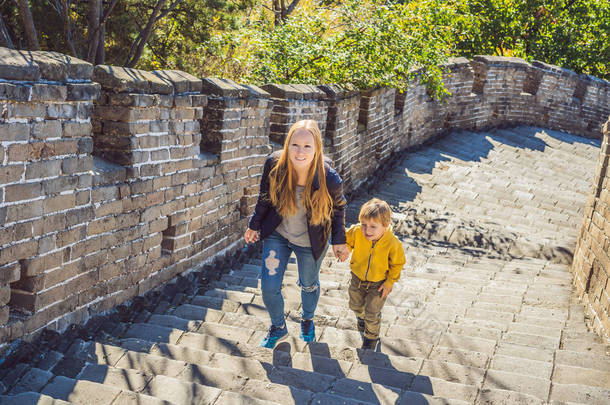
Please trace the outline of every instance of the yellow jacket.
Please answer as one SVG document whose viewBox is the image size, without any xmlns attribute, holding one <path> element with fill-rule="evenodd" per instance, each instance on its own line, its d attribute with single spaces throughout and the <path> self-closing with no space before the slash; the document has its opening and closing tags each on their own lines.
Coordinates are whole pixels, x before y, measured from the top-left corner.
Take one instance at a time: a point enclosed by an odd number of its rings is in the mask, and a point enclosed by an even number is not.
<svg viewBox="0 0 610 405">
<path fill-rule="evenodd" d="M 402 244 L 393 233 L 391 227 L 386 231 L 378 241 L 374 242 L 367 240 L 361 229 L 361 224 L 350 226 L 346 233 L 346 243 L 349 249 L 353 252 L 350 261 L 350 266 L 351 270 L 357 277 L 363 281 L 370 281 L 374 282 L 379 281 L 386 280 L 384 284 L 390 287 L 400 278 L 400 273 L 406 261 Z"/>
</svg>

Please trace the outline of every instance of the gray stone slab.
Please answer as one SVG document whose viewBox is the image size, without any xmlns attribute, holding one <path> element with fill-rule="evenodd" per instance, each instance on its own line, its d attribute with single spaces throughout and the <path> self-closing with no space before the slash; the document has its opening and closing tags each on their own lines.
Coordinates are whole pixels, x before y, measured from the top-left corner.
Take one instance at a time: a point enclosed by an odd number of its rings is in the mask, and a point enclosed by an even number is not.
<svg viewBox="0 0 610 405">
<path fill-rule="evenodd" d="M 564 365 L 576 367 L 589 368 L 595 369 L 601 371 L 606 371 L 610 370 L 610 359 L 594 354 L 589 354 L 566 350 L 557 350 L 555 353 L 555 363 L 558 365 Z"/>
<path fill-rule="evenodd" d="M 254 332 L 252 329 L 248 329 L 244 328 L 218 324 L 214 323 L 210 323 L 206 322 L 201 324 L 199 328 L 196 331 L 196 333 L 219 337 L 220 338 L 227 339 L 235 341 L 246 342 L 250 339 Z"/>
<path fill-rule="evenodd" d="M 433 345 L 425 342 L 417 342 L 404 339 L 398 339 L 381 337 L 379 347 L 378 345 L 378 350 L 389 355 L 422 358 L 426 358 L 432 350 Z"/>
<path fill-rule="evenodd" d="M 554 383 L 567 384 L 573 384 L 595 386 L 603 388 L 610 388 L 610 368 L 604 371 L 588 368 L 577 367 L 560 364 L 556 364 L 553 373 L 553 377 L 552 379 Z"/>
<path fill-rule="evenodd" d="M 54 376 L 51 372 L 43 370 L 36 368 L 31 368 L 27 373 L 23 375 L 16 385 L 10 390 L 9 394 L 14 395 L 26 392 L 33 391 L 38 391 Z"/>
<path fill-rule="evenodd" d="M 172 360 L 171 358 L 163 357 L 157 355 L 134 352 L 127 352 L 119 361 L 116 365 L 117 368 L 126 369 L 136 369 L 141 371 L 150 375 L 165 375 L 171 377 L 176 377 L 185 369 L 186 365 L 185 361 Z"/>
<path fill-rule="evenodd" d="M 142 70 L 122 67 L 103 65 L 96 65 L 93 72 L 92 80 L 100 84 L 104 90 L 118 93 L 122 92 L 127 93 L 144 93 L 171 94 L 173 91 L 173 85 L 168 81 L 150 72 Z"/>
<path fill-rule="evenodd" d="M 218 388 L 206 386 L 198 384 L 186 382 L 160 375 L 155 376 L 143 392 L 148 395 L 177 404 L 191 404 L 210 405 L 214 404 L 217 399 L 220 395 L 222 391 Z"/>
<path fill-rule="evenodd" d="M 450 382 L 454 382 L 466 385 L 475 386 L 480 386 L 483 380 L 485 369 L 467 366 L 459 364 L 451 363 L 445 361 L 433 360 L 425 360 L 419 373 L 420 376 L 425 376 L 439 378 Z"/>
<path fill-rule="evenodd" d="M 228 300 L 224 300 L 218 297 L 202 296 L 196 296 L 192 299 L 191 304 L 193 305 L 219 310 L 225 312 L 234 312 L 240 307 L 240 303 Z"/>
<path fill-rule="evenodd" d="M 551 384 L 549 380 L 543 379 L 521 374 L 489 369 L 487 373 L 485 380 L 483 384 L 483 388 L 492 389 L 498 389 L 514 391 L 534 396 L 545 401 L 548 396 Z"/>
<path fill-rule="evenodd" d="M 176 360 L 196 364 L 207 364 L 215 354 L 211 352 L 202 349 L 176 345 L 162 344 L 158 344 L 151 348 L 149 352 L 150 355 L 166 358 L 170 360 Z"/>
<path fill-rule="evenodd" d="M 465 405 L 470 403 L 470 402 L 453 399 L 448 399 L 410 391 L 406 391 L 401 395 L 399 405 Z"/>
<path fill-rule="evenodd" d="M 282 404 L 291 405 L 309 404 L 313 394 L 311 392 L 297 388 L 265 381 L 255 380 L 249 379 L 241 389 L 240 393 L 247 396 L 272 401 L 276 401 Z"/>
<path fill-rule="evenodd" d="M 464 401 L 471 403 L 473 402 L 478 391 L 477 387 L 473 386 L 450 382 L 437 378 L 420 375 L 416 376 L 409 390 L 410 391 L 452 399 Z"/>
<path fill-rule="evenodd" d="M 79 374 L 76 379 L 80 380 L 89 381 L 110 386 L 124 390 L 137 392 L 143 389 L 153 377 L 142 371 L 129 368 L 115 368 L 104 365 L 92 364 L 88 364 Z"/>
<path fill-rule="evenodd" d="M 229 354 L 233 352 L 237 347 L 237 342 L 228 339 L 220 338 L 215 336 L 203 335 L 195 333 L 185 333 L 177 344 L 181 346 L 189 347 L 195 349 L 200 349 L 212 352 L 219 352 Z"/>
<path fill-rule="evenodd" d="M 360 400 L 351 399 L 328 393 L 317 393 L 313 396 L 312 403 L 318 405 L 334 405 L 338 404 L 343 405 L 362 405 L 373 404 L 370 402 L 364 402 Z"/>
<path fill-rule="evenodd" d="M 197 320 L 188 320 L 178 317 L 179 316 L 154 314 L 148 319 L 147 323 L 157 325 L 188 331 L 194 331 L 198 329 L 201 325 L 203 321 Z"/>
<path fill-rule="evenodd" d="M 227 369 L 229 370 L 215 368 L 202 365 L 187 364 L 184 370 L 176 378 L 182 381 L 191 382 L 203 385 L 215 387 L 225 390 L 234 391 L 239 391 L 246 381 L 246 377 L 238 374 L 236 370 Z"/>
<path fill-rule="evenodd" d="M 328 357 L 315 355 L 310 353 L 295 353 L 292 358 L 291 364 L 288 366 L 299 369 L 334 376 L 340 378 L 347 377 L 354 365 L 353 363 Z"/>
<path fill-rule="evenodd" d="M 512 391 L 497 389 L 482 389 L 475 403 L 477 405 L 494 405 L 498 404 L 503 405 L 515 404 L 534 405 L 541 405 L 546 404 L 546 401 L 527 394 Z"/>
<path fill-rule="evenodd" d="M 491 355 L 496 347 L 496 342 L 492 340 L 478 338 L 450 333 L 444 333 L 438 344 L 438 346 L 479 352 Z"/>
<path fill-rule="evenodd" d="M 256 358 L 248 358 L 226 355 L 221 353 L 217 353 L 211 358 L 209 362 L 203 364 L 210 367 L 222 370 L 227 370 L 238 375 L 254 379 L 266 381 L 274 365 L 283 365 L 278 360 L 277 364 L 258 361 Z"/>
<path fill-rule="evenodd" d="M 213 309 L 189 304 L 181 305 L 172 311 L 172 315 L 185 319 L 190 320 L 198 320 L 212 322 L 217 322 L 223 317 L 223 312 Z"/>
<path fill-rule="evenodd" d="M 138 323 L 130 326 L 123 337 L 126 338 L 133 338 L 145 340 L 153 342 L 159 342 L 175 344 L 185 332 L 184 331 L 168 327 L 151 324 Z"/>
<path fill-rule="evenodd" d="M 550 400 L 565 402 L 581 403 L 591 405 L 607 405 L 610 398 L 610 389 L 606 388 L 596 387 L 574 384 L 567 384 L 553 383 L 550 395 Z"/>
<path fill-rule="evenodd" d="M 415 375 L 414 373 L 404 372 L 385 368 L 356 364 L 351 370 L 347 377 L 359 381 L 379 384 L 400 389 L 407 389 L 411 384 Z"/>
<path fill-rule="evenodd" d="M 70 405 L 70 402 L 69 402 L 54 398 L 50 396 L 38 393 L 32 392 L 25 392 L 13 396 L 11 395 L 0 395 L 0 405 Z"/>
<path fill-rule="evenodd" d="M 513 357 L 495 354 L 492 359 L 490 366 L 490 369 L 517 373 L 531 376 L 543 379 L 550 379 L 553 369 L 552 363 L 548 362 L 535 360 L 519 357 Z"/>
<path fill-rule="evenodd" d="M 399 389 L 385 386 L 380 384 L 375 384 L 367 383 L 347 378 L 337 380 L 330 392 L 332 394 L 337 394 L 341 396 L 367 402 L 386 405 L 395 404 L 400 397 L 401 392 Z"/>
<path fill-rule="evenodd" d="M 430 360 L 445 361 L 472 367 L 481 368 L 485 368 L 489 359 L 489 355 L 474 351 L 464 350 L 439 346 L 435 346 L 429 356 Z"/>
<path fill-rule="evenodd" d="M 75 404 L 104 405 L 110 405 L 119 394 L 122 391 L 118 388 L 88 381 L 81 381 L 61 376 L 57 376 L 48 384 L 44 388 L 41 393 L 57 399 L 61 399 Z"/>
<path fill-rule="evenodd" d="M 217 400 L 218 404 L 230 404 L 253 405 L 278 405 L 283 402 L 276 402 L 254 398 L 241 394 L 227 391 L 223 391 Z"/>
<path fill-rule="evenodd" d="M 148 395 L 140 394 L 134 392 L 128 391 L 122 391 L 116 399 L 114 403 L 122 405 L 172 405 L 172 402 L 153 397 Z"/>
<path fill-rule="evenodd" d="M 240 313 L 234 313 L 230 312 L 228 313 L 224 313 L 222 320 L 218 323 L 222 324 L 237 327 L 242 327 L 253 330 L 268 330 L 269 322 L 258 317 L 257 316 L 247 315 Z"/>
<path fill-rule="evenodd" d="M 280 366 L 273 369 L 269 376 L 269 380 L 274 383 L 286 385 L 314 392 L 326 392 L 331 386 L 335 380 L 335 377 L 318 373 L 295 369 L 283 366 Z"/>
<path fill-rule="evenodd" d="M 33 55 L 27 51 L 21 51 L 0 47 L 0 78 L 7 80 L 30 81 L 36 81 L 41 77 L 39 66 L 34 61 Z"/>
</svg>

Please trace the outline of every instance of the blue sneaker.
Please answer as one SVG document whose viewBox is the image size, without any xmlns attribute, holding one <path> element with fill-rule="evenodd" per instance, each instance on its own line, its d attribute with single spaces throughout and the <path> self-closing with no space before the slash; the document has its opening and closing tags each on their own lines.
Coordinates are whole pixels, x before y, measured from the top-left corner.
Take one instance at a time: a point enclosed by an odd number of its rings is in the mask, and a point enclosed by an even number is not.
<svg viewBox="0 0 610 405">
<path fill-rule="evenodd" d="M 261 342 L 259 346 L 269 348 L 274 348 L 277 342 L 282 339 L 288 335 L 286 324 L 281 328 L 274 325 L 271 325 L 268 333 L 265 338 Z"/>
<path fill-rule="evenodd" d="M 315 326 L 313 320 L 302 320 L 301 323 L 301 331 L 300 338 L 306 342 L 311 342 L 315 340 Z"/>
</svg>

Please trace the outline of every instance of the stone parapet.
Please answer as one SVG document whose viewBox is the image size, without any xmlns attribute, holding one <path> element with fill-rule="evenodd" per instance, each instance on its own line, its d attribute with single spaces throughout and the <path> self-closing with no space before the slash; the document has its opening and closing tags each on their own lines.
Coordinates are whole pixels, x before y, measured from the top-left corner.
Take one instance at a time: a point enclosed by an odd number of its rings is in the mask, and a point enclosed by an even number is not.
<svg viewBox="0 0 610 405">
<path fill-rule="evenodd" d="M 78 293 L 86 288 L 94 277 L 81 250 L 69 246 L 69 240 L 85 236 L 87 222 L 95 218 L 91 198 L 93 160 L 92 156 L 91 117 L 94 100 L 99 97 L 100 85 L 90 81 L 94 66 L 80 60 L 53 52 L 15 51 L 0 47 L 0 228 L 0 291 L 0 324 L 4 325 L 0 330 L 2 340 L 12 340 L 41 327 L 61 315 L 74 311 L 78 305 Z"/>
<path fill-rule="evenodd" d="M 301 84 L 267 84 L 261 88 L 270 94 L 272 103 L 272 109 L 270 119 L 270 129 L 269 136 L 270 140 L 280 145 L 282 145 L 290 127 L 294 122 L 304 119 L 312 119 L 318 122 L 322 134 L 325 134 L 326 117 L 328 108 L 325 101 L 326 95 L 322 90 L 314 86 Z"/>
<path fill-rule="evenodd" d="M 610 169 L 610 118 L 603 127 L 604 135 L 590 196 L 585 207 L 585 215 L 580 230 L 572 266 L 572 271 L 574 275 L 574 284 L 578 293 L 586 308 L 591 327 L 608 341 L 610 341 Z"/>
</svg>

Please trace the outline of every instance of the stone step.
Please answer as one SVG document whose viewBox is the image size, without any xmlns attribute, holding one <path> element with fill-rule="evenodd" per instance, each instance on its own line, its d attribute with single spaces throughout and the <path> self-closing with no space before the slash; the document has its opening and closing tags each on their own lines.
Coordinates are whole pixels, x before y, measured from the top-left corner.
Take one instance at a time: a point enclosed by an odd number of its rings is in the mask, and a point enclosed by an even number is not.
<svg viewBox="0 0 610 405">
<path fill-rule="evenodd" d="M 482 380 L 483 370 L 468 366 L 461 366 L 458 364 L 450 364 L 445 362 L 429 360 L 426 364 L 426 370 L 429 369 L 431 374 L 440 379 L 447 378 L 459 383 L 462 382 L 470 382 L 469 373 L 475 372 L 479 382 Z M 381 338 L 382 351 L 385 353 L 393 353 L 397 358 L 393 360 L 398 363 L 401 356 L 417 357 L 426 358 L 431 349 L 431 346 L 422 352 L 420 344 L 400 339 L 395 339 Z M 342 333 L 337 330 L 331 333 L 334 328 L 325 328 L 322 336 L 319 340 L 321 344 L 326 345 L 335 344 L 339 341 L 339 346 L 359 346 L 361 340 L 359 332 L 346 333 Z M 242 346 L 248 344 L 256 345 L 257 340 L 251 339 L 252 333 L 248 330 L 239 342 Z M 409 364 L 410 368 L 405 369 L 406 365 L 402 363 L 401 370 L 408 370 L 406 375 L 410 375 L 417 372 L 418 367 L 417 364 Z M 395 375 L 401 381 L 400 374 L 403 371 L 398 371 L 381 367 L 389 375 Z M 193 342 L 193 332 L 187 332 L 189 337 L 180 339 L 181 345 L 186 341 Z M 206 333 L 213 333 L 222 334 L 221 328 L 207 328 Z M 324 369 L 327 370 L 338 370 L 337 365 L 332 363 Z M 295 354 L 292 367 L 298 366 L 296 362 L 300 357 Z M 352 366 L 350 374 L 347 377 L 360 368 Z M 373 367 L 377 370 L 377 366 L 366 366 L 369 371 Z M 259 333 L 259 340 L 264 334 L 264 330 Z M 345 370 L 349 369 L 347 364 L 340 369 Z M 318 363 L 321 366 L 323 359 L 317 359 Z M 384 380 L 387 386 L 387 374 Z M 376 359 L 376 364 L 379 364 L 380 359 Z M 324 346 L 320 345 L 317 350 L 319 350 Z M 202 334 L 201 329 L 196 334 Z M 440 370 L 446 370 L 443 375 Z M 302 359 L 297 363 L 301 365 Z M 134 336 L 134 334 L 130 334 L 126 336 Z M 466 375 L 461 377 L 460 373 Z M 234 349 L 237 344 L 233 344 Z M 166 333 L 168 336 L 172 333 Z"/>
<path fill-rule="evenodd" d="M 163 400 L 157 397 L 135 392 L 130 389 L 126 389 L 104 384 L 100 381 L 94 381 L 75 379 L 63 376 L 56 376 L 42 389 L 41 394 L 57 399 L 65 400 L 75 404 L 102 405 L 109 405 L 113 403 L 130 404 L 155 405 L 168 405 L 174 402 Z"/>
<path fill-rule="evenodd" d="M 386 365 L 394 359 L 397 366 L 406 371 L 353 363 L 346 360 L 339 360 L 314 354 L 311 352 L 330 354 L 330 350 L 341 355 L 346 356 L 345 349 L 334 348 L 321 344 L 302 345 L 302 348 L 308 348 L 310 352 L 296 352 L 291 355 L 279 350 L 273 351 L 255 346 L 246 348 L 242 342 L 234 344 L 240 347 L 236 352 L 250 356 L 244 359 L 218 353 L 212 353 L 194 348 L 190 345 L 186 347 L 178 346 L 149 342 L 143 346 L 152 353 L 161 354 L 180 360 L 178 367 L 183 367 L 185 361 L 209 364 L 211 368 L 229 369 L 238 374 L 247 377 L 249 382 L 266 379 L 282 385 L 298 386 L 302 390 L 315 391 L 323 387 L 328 391 L 336 378 L 336 385 L 340 387 L 349 384 L 368 382 L 388 391 L 396 389 L 411 397 L 417 394 L 404 392 L 411 384 L 423 360 L 409 359 L 398 357 L 391 359 L 387 356 L 375 352 L 357 353 L 363 360 Z M 149 371 L 156 374 L 161 370 L 171 370 L 167 358 L 156 356 L 156 363 L 151 360 L 151 355 L 128 352 L 117 365 L 122 367 L 121 363 L 137 365 L 139 369 L 157 366 Z M 266 367 L 250 355 L 265 357 L 273 356 L 273 368 Z M 441 362 L 436 362 L 437 368 L 442 369 Z M 324 400 L 330 400 L 328 392 Z M 437 403 L 441 399 L 432 397 Z M 416 389 L 424 389 L 421 384 Z M 342 399 L 335 395 L 334 400 Z M 359 395 L 356 399 L 363 400 Z M 141 365 L 145 360 L 147 365 Z M 459 365 L 453 365 L 454 370 Z"/>
<path fill-rule="evenodd" d="M 47 395 L 41 394 L 37 392 L 24 392 L 19 394 L 13 395 L 0 395 L 0 405 L 68 405 L 73 403 L 59 399 L 57 399 Z"/>
</svg>

